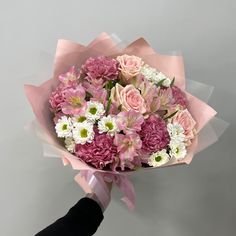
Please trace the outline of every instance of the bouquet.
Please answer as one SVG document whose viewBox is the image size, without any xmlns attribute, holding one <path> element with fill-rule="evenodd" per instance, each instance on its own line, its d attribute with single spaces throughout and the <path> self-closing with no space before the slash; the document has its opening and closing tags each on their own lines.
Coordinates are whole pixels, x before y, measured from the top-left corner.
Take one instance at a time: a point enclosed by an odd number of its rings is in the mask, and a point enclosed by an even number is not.
<svg viewBox="0 0 236 236">
<path fill-rule="evenodd" d="M 104 181 L 111 181 L 117 184 L 125 195 L 123 199 L 130 208 L 134 208 L 135 198 L 134 187 L 127 177 L 133 172 L 142 169 L 151 169 L 173 165 L 190 163 L 194 155 L 199 149 L 199 133 L 216 114 L 216 111 L 204 102 L 186 91 L 183 56 L 171 56 L 157 54 L 144 39 L 140 38 L 124 48 L 119 45 L 108 35 L 103 33 L 87 46 L 82 45 L 66 40 L 59 40 L 55 58 L 54 74 L 51 79 L 39 86 L 26 85 L 25 90 L 41 129 L 41 137 L 62 159 L 64 164 L 71 164 L 73 168 L 81 172 L 76 176 L 76 180 L 86 192 L 97 192 L 102 203 L 106 205 L 108 197 Z"/>
</svg>

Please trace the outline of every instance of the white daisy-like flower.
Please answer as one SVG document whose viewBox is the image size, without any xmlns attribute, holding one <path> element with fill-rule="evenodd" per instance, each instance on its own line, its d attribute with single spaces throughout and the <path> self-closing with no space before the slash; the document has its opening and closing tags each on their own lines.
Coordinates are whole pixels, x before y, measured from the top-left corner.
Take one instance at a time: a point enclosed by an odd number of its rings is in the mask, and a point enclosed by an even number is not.
<svg viewBox="0 0 236 236">
<path fill-rule="evenodd" d="M 167 79 L 167 76 L 161 72 L 160 71 L 157 75 L 157 79 L 158 81 L 162 80 Z"/>
<path fill-rule="evenodd" d="M 141 74 L 143 74 L 146 79 L 154 83 L 158 83 L 159 81 L 159 80 L 157 76 L 158 75 L 158 71 L 154 68 L 150 67 L 149 65 L 145 64 L 141 69 Z"/>
<path fill-rule="evenodd" d="M 163 79 L 162 86 L 166 87 L 170 87 L 171 83 L 172 82 L 170 78 L 169 78 L 164 74 L 162 72 L 158 72 L 155 68 L 150 67 L 149 65 L 145 64 L 141 69 L 141 73 L 143 74 L 146 79 L 154 83 L 154 84 L 158 84 Z"/>
<path fill-rule="evenodd" d="M 57 136 L 61 138 L 70 137 L 72 136 L 72 125 L 71 118 L 66 116 L 62 116 L 58 121 L 55 127 L 57 135 Z"/>
<path fill-rule="evenodd" d="M 162 149 L 161 151 L 153 153 L 149 158 L 148 163 L 150 166 L 157 167 L 161 166 L 167 163 L 170 159 L 170 158 L 167 152 L 166 153 L 166 149 Z"/>
<path fill-rule="evenodd" d="M 95 121 L 101 118 L 101 117 L 105 112 L 105 110 L 103 104 L 99 102 L 94 101 L 90 101 L 88 102 L 87 103 L 87 107 L 85 112 L 85 116 L 88 120 L 93 121 Z"/>
<path fill-rule="evenodd" d="M 75 144 L 76 146 L 74 139 L 71 137 L 69 137 L 65 139 L 65 146 L 69 152 L 74 153 L 75 151 Z"/>
<path fill-rule="evenodd" d="M 185 136 L 184 132 L 185 132 L 184 128 L 178 123 L 173 123 L 175 124 L 169 123 L 167 125 L 167 129 L 170 136 L 171 140 L 174 140 L 176 142 L 183 142 L 185 140 Z"/>
<path fill-rule="evenodd" d="M 84 115 L 78 115 L 80 116 L 76 116 L 72 117 L 73 124 L 74 123 L 81 123 L 88 120 L 87 119 Z"/>
<path fill-rule="evenodd" d="M 162 86 L 166 87 L 170 87 L 171 83 L 172 82 L 170 78 L 167 78 L 163 81 Z"/>
<path fill-rule="evenodd" d="M 169 145 L 170 149 L 170 156 L 176 158 L 177 160 L 181 160 L 186 156 L 187 152 L 185 144 L 180 142 L 171 141 Z"/>
<path fill-rule="evenodd" d="M 76 144 L 85 144 L 87 142 L 92 142 L 94 135 L 93 124 L 89 122 L 85 121 L 81 123 L 76 123 L 74 124 L 73 133 L 73 137 L 74 139 Z"/>
<path fill-rule="evenodd" d="M 109 115 L 105 117 L 100 118 L 102 119 L 98 122 L 98 125 L 99 133 L 103 133 L 106 132 L 110 134 L 111 136 L 115 136 L 113 135 L 120 130 L 118 128 L 117 126 L 115 117 L 113 117 Z"/>
</svg>

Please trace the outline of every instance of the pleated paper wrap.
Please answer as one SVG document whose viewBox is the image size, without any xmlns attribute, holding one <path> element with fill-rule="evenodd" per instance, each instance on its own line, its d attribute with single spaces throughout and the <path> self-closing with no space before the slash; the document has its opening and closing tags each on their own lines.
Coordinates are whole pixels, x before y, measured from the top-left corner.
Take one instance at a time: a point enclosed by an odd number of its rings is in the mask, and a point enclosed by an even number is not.
<svg viewBox="0 0 236 236">
<path fill-rule="evenodd" d="M 95 192 L 105 210 L 110 200 L 110 193 L 104 181 L 111 182 L 117 185 L 124 195 L 122 199 L 130 209 L 134 209 L 135 205 L 135 193 L 133 185 L 128 178 L 134 171 L 125 172 L 105 171 L 96 169 L 88 165 L 78 158 L 67 151 L 58 141 L 55 130 L 53 120 L 53 114 L 50 112 L 48 99 L 51 93 L 58 85 L 58 76 L 66 72 L 73 65 L 80 67 L 88 57 L 102 55 L 113 57 L 123 54 L 135 55 L 140 57 L 148 64 L 170 77 L 175 77 L 175 85 L 186 91 L 188 102 L 188 108 L 197 123 L 197 132 L 198 134 L 189 147 L 187 156 L 181 161 L 171 161 L 164 167 L 182 164 L 189 164 L 192 160 L 195 153 L 202 150 L 217 141 L 218 137 L 222 134 L 227 124 L 219 119 L 215 118 L 216 111 L 206 103 L 213 91 L 212 87 L 195 81 L 185 80 L 185 74 L 183 57 L 180 55 L 162 55 L 155 52 L 143 38 L 139 38 L 127 46 L 116 37 L 103 33 L 86 46 L 67 40 L 59 40 L 56 51 L 54 62 L 54 69 L 52 78 L 48 80 L 39 86 L 25 85 L 25 92 L 35 114 L 36 120 L 31 123 L 28 128 L 34 131 L 43 142 L 45 156 L 55 156 L 60 157 L 65 165 L 71 164 L 72 168 L 79 171 L 79 174 L 74 178 L 83 189 L 87 193 Z M 154 168 L 145 168 L 147 171 Z"/>
</svg>

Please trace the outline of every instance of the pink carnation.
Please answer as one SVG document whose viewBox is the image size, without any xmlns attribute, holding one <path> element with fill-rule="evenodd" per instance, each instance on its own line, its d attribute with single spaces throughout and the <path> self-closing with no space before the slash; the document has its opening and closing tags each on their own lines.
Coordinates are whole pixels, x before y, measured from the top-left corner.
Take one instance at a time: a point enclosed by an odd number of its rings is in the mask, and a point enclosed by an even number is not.
<svg viewBox="0 0 236 236">
<path fill-rule="evenodd" d="M 55 91 L 52 92 L 50 96 L 49 101 L 51 107 L 51 111 L 57 113 L 55 112 L 60 112 L 62 108 L 62 106 L 65 101 L 65 91 L 62 86 L 58 86 Z"/>
<path fill-rule="evenodd" d="M 118 63 L 115 59 L 111 59 L 104 56 L 99 56 L 97 57 L 92 57 L 88 59 L 82 67 L 83 72 L 86 74 L 86 79 L 90 82 L 95 85 L 99 85 L 99 86 L 103 85 L 105 81 L 109 80 L 113 80 L 117 78 L 118 74 Z"/>
<path fill-rule="evenodd" d="M 55 113 L 55 115 L 53 119 L 53 121 L 55 124 L 58 123 L 58 120 L 61 119 L 62 116 L 65 116 L 63 112 L 62 114 L 61 110 L 60 112 Z"/>
<path fill-rule="evenodd" d="M 185 109 L 187 105 L 187 99 L 185 94 L 182 90 L 175 86 L 174 86 L 171 88 L 172 92 L 172 104 L 176 105 L 180 105 Z"/>
<path fill-rule="evenodd" d="M 142 128 L 139 134 L 142 141 L 142 151 L 145 153 L 150 153 L 162 150 L 162 149 L 166 148 L 170 141 L 170 139 L 165 122 L 161 118 L 154 115 L 151 115 L 148 119 L 147 118 L 143 124 L 142 123 Z"/>
<path fill-rule="evenodd" d="M 117 147 L 113 144 L 113 140 L 114 138 L 104 133 L 100 134 L 99 134 L 96 130 L 94 139 L 91 143 L 81 144 L 77 144 L 75 150 L 75 154 L 84 161 L 89 164 L 93 165 L 95 168 L 102 169 L 108 165 L 111 165 L 115 163 L 117 152 Z"/>
</svg>

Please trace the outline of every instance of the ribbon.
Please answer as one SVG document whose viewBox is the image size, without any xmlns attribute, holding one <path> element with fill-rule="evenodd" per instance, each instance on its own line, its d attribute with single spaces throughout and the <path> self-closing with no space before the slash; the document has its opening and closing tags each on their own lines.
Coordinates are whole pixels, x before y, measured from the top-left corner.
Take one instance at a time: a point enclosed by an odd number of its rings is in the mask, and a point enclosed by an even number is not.
<svg viewBox="0 0 236 236">
<path fill-rule="evenodd" d="M 75 176 L 75 180 L 81 187 L 84 191 L 86 193 L 94 193 L 97 197 L 104 209 L 106 209 L 109 203 L 111 198 L 110 195 L 110 190 L 109 190 L 106 182 L 111 183 L 113 183 L 120 189 L 124 196 L 121 199 L 127 206 L 130 210 L 134 210 L 135 206 L 135 194 L 134 187 L 132 183 L 128 178 L 127 175 L 122 174 L 104 173 L 91 170 L 81 170 L 79 174 Z"/>
</svg>

